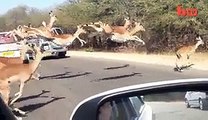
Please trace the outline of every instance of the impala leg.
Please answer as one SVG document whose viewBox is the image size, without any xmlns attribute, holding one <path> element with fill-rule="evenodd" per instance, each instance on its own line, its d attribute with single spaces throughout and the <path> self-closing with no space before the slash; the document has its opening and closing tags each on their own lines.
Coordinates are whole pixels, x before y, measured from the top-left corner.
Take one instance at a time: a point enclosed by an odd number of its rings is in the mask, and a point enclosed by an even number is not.
<svg viewBox="0 0 208 120">
<path fill-rule="evenodd" d="M 17 93 L 15 94 L 18 94 L 17 97 L 16 97 L 10 102 L 10 106 L 11 105 L 22 96 L 24 84 L 24 82 L 21 82 L 20 85 L 20 91 Z"/>
<path fill-rule="evenodd" d="M 82 47 L 83 45 L 86 44 L 86 41 L 82 39 L 81 39 L 79 37 L 77 37 L 79 40 L 81 44 Z M 83 43 L 85 43 L 83 44 Z"/>
<path fill-rule="evenodd" d="M 17 108 L 14 108 L 13 110 L 20 113 L 20 114 L 25 115 L 27 113 Z"/>
<path fill-rule="evenodd" d="M 189 57 L 191 56 L 187 54 L 187 59 L 191 58 Z"/>
<path fill-rule="evenodd" d="M 15 116 L 16 119 L 18 120 L 22 120 L 22 118 L 20 117 Z"/>
<path fill-rule="evenodd" d="M 190 58 L 190 54 L 187 54 L 187 61 L 188 61 L 187 65 L 190 65 L 191 63 Z"/>
<path fill-rule="evenodd" d="M 131 40 L 135 40 L 142 43 L 144 46 L 145 44 L 145 42 L 137 36 L 132 36 L 133 39 L 129 39 Z"/>
</svg>

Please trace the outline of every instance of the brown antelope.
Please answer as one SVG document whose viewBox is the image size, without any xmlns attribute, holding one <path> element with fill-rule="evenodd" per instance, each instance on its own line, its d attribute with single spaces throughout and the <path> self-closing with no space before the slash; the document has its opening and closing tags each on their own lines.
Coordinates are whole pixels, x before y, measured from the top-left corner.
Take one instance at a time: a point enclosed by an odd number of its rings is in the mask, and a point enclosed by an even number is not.
<svg viewBox="0 0 208 120">
<path fill-rule="evenodd" d="M 130 20 L 126 18 L 125 19 L 125 24 L 122 26 L 111 26 L 113 31 L 114 32 L 118 33 L 123 34 L 127 31 L 130 25 L 132 24 Z"/>
<path fill-rule="evenodd" d="M 19 36 L 19 38 L 20 36 L 22 40 L 23 39 L 27 37 L 37 37 L 37 35 L 45 35 L 43 32 L 37 29 L 26 26 L 19 25 L 17 28 L 9 32 L 11 32 L 11 33 Z"/>
<path fill-rule="evenodd" d="M 85 43 L 86 45 L 86 41 L 82 39 L 79 38 L 79 35 L 82 33 L 86 33 L 86 32 L 83 28 L 83 26 L 77 26 L 78 29 L 77 30 L 74 34 L 63 34 L 59 35 L 53 34 L 52 38 L 54 38 L 53 42 L 54 42 L 60 45 L 64 46 L 68 46 L 72 44 L 72 42 L 77 38 L 80 42 L 82 47 Z"/>
<path fill-rule="evenodd" d="M 97 23 L 103 28 L 105 33 L 109 34 L 113 32 L 113 31 L 112 27 L 108 24 L 103 23 L 100 21 Z"/>
<path fill-rule="evenodd" d="M 145 31 L 144 27 L 139 23 L 135 22 L 135 24 L 136 26 L 129 31 L 126 31 L 122 34 L 116 32 L 112 32 L 112 34 L 110 38 L 111 40 L 119 43 L 123 43 L 130 40 L 141 42 L 144 46 L 145 42 L 138 37 L 139 36 L 133 35 L 139 31 Z"/>
<path fill-rule="evenodd" d="M 50 29 L 53 27 L 54 23 L 54 22 L 58 20 L 56 16 L 57 15 L 54 15 L 52 11 L 48 14 L 50 15 L 50 20 L 48 25 L 46 26 Z"/>
<path fill-rule="evenodd" d="M 30 80 L 32 76 L 32 75 L 37 69 L 40 63 L 42 58 L 44 57 L 44 52 L 43 54 L 39 47 L 34 46 L 34 51 L 36 52 L 36 56 L 33 62 L 28 64 L 16 64 L 4 66 L 1 70 L 0 75 L 0 92 L 3 98 L 4 102 L 8 105 L 9 100 L 10 88 L 10 84 L 15 82 L 19 82 L 20 84 L 20 90 L 14 95 L 16 96 L 10 103 L 10 105 L 14 103 L 15 101 L 21 97 L 23 92 L 23 88 L 26 82 Z"/>
<path fill-rule="evenodd" d="M 200 36 L 196 38 L 197 42 L 196 44 L 187 46 L 184 46 L 180 48 L 176 51 L 177 60 L 181 59 L 182 57 L 182 60 L 185 56 L 187 60 L 189 59 L 191 55 L 195 52 L 199 45 L 203 45 L 204 43 Z"/>
<path fill-rule="evenodd" d="M 22 25 L 24 26 L 20 25 L 16 28 L 18 29 L 15 29 L 12 31 L 11 32 L 21 37 L 22 39 L 26 37 L 37 37 L 38 35 L 43 36 L 49 38 L 51 38 L 52 34 L 51 36 L 51 29 L 55 21 L 57 21 L 57 17 L 52 13 L 52 10 L 49 14 L 50 16 L 50 20 L 48 26 L 44 20 L 42 23 L 43 26 L 41 26 L 37 28 L 32 27 L 30 23 L 29 24 L 28 26 Z"/>
<path fill-rule="evenodd" d="M 43 26 L 41 26 L 38 28 L 36 29 L 39 29 L 43 31 L 48 30 L 46 32 L 50 31 L 51 32 L 52 32 L 52 28 L 54 24 L 58 19 L 57 19 L 56 15 L 54 15 L 52 11 L 49 12 L 50 18 L 50 20 L 48 24 L 44 21 L 42 23 Z M 49 37 L 50 37 L 50 36 L 49 35 Z"/>
<path fill-rule="evenodd" d="M 109 34 L 113 32 L 114 32 L 118 33 L 123 34 L 128 31 L 129 26 L 132 24 L 131 21 L 126 18 L 125 17 L 125 22 L 124 26 L 111 26 L 108 24 L 102 23 L 101 21 L 93 23 L 95 24 L 99 24 L 101 27 L 102 28 L 104 29 L 105 33 Z"/>
</svg>

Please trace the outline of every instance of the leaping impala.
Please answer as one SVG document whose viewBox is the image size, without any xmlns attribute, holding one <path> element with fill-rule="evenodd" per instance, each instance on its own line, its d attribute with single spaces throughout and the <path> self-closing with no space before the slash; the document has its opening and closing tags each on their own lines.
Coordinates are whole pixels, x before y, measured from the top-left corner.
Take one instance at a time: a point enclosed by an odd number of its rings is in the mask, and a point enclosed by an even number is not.
<svg viewBox="0 0 208 120">
<path fill-rule="evenodd" d="M 74 40 L 76 40 L 76 37 L 80 42 L 82 47 L 85 43 L 86 45 L 86 41 L 80 38 L 79 37 L 80 34 L 82 33 L 86 33 L 86 32 L 83 28 L 83 26 L 77 26 L 77 31 L 73 34 L 63 34 L 59 35 L 53 34 L 52 38 L 54 38 L 53 42 L 55 42 L 55 43 L 63 46 L 67 46 L 71 45 Z"/>
<path fill-rule="evenodd" d="M 187 61 L 194 52 L 195 52 L 199 45 L 203 45 L 204 43 L 200 36 L 196 38 L 197 42 L 196 44 L 187 46 L 184 46 L 180 48 L 176 51 L 177 60 L 176 62 L 176 66 L 178 66 L 177 63 L 178 60 L 182 59 L 186 57 L 186 59 Z"/>
<path fill-rule="evenodd" d="M 41 26 L 38 28 L 36 29 L 45 30 L 46 29 L 47 30 L 51 32 L 52 32 L 52 28 L 55 22 L 58 20 L 56 15 L 54 15 L 52 11 L 49 12 L 50 18 L 50 20 L 48 24 L 44 21 L 42 23 L 43 26 Z"/>
<path fill-rule="evenodd" d="M 13 31 L 11 31 L 12 33 L 17 35 L 21 37 L 23 40 L 26 37 L 37 37 L 38 35 L 43 36 L 49 38 L 51 38 L 51 29 L 55 21 L 57 21 L 57 17 L 54 15 L 52 11 L 48 14 L 50 15 L 50 19 L 49 24 L 45 24 L 47 23 L 44 21 L 42 23 L 43 26 L 41 26 L 37 28 L 32 27 L 30 23 L 28 26 L 22 25 L 24 26 L 20 25 L 16 28 L 18 29 L 14 29 Z"/>
<path fill-rule="evenodd" d="M 125 20 L 125 24 L 122 26 L 111 26 L 112 30 L 112 32 L 114 32 L 118 33 L 123 34 L 128 30 L 130 25 L 132 24 L 130 20 L 126 18 L 123 20 Z"/>
<path fill-rule="evenodd" d="M 135 27 L 129 30 L 130 31 L 122 29 L 120 30 L 123 32 L 114 32 L 114 30 L 111 34 L 110 40 L 111 38 L 111 40 L 119 43 L 123 43 L 130 40 L 135 41 L 141 42 L 144 46 L 145 42 L 138 37 L 139 36 L 133 35 L 139 31 L 145 31 L 144 27 L 139 23 L 135 22 Z M 101 25 L 105 30 L 105 27 L 108 27 L 108 25 L 101 24 Z"/>
<path fill-rule="evenodd" d="M 101 26 L 102 29 L 103 27 L 104 32 L 108 34 L 112 34 L 110 33 L 114 32 L 118 33 L 123 34 L 128 31 L 129 26 L 132 24 L 130 20 L 126 18 L 125 19 L 124 18 L 125 22 L 123 26 L 111 26 L 108 24 L 106 24 L 100 21 L 98 22 L 92 23 L 96 25 L 97 24 Z"/>
<path fill-rule="evenodd" d="M 44 52 L 39 48 L 35 46 L 34 47 L 34 51 L 36 52 L 36 56 L 33 62 L 28 64 L 19 64 L 11 65 L 13 66 L 8 65 L 2 68 L 0 74 L 0 92 L 3 98 L 4 102 L 8 105 L 9 100 L 10 88 L 10 84 L 15 82 L 19 82 L 20 84 L 20 90 L 15 95 L 16 97 L 10 102 L 10 106 L 12 104 L 21 97 L 23 92 L 23 88 L 26 82 L 30 80 L 32 76 L 32 75 L 37 69 L 40 63 L 42 58 L 43 58 L 45 53 L 41 53 Z M 23 111 L 22 114 L 25 114 Z"/>
</svg>

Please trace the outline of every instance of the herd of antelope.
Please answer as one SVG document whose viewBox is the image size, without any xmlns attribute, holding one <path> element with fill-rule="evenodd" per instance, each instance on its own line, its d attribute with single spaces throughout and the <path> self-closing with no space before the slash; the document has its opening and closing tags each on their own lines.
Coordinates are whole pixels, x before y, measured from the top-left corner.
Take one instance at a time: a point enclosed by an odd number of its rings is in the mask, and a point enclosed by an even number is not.
<svg viewBox="0 0 208 120">
<path fill-rule="evenodd" d="M 57 17 L 51 12 L 49 13 L 50 19 L 49 24 L 44 21 L 42 22 L 42 26 L 38 27 L 32 27 L 31 23 L 28 26 L 24 25 L 20 25 L 15 29 L 9 32 L 10 34 L 14 36 L 16 41 L 22 45 L 21 54 L 21 58 L 8 58 L 0 57 L 0 70 L 1 68 L 0 77 L 0 92 L 4 101 L 8 105 L 12 105 L 18 99 L 22 96 L 23 88 L 25 84 L 28 80 L 33 79 L 39 80 L 40 75 L 36 72 L 39 65 L 43 56 L 48 53 L 42 50 L 38 47 L 32 44 L 27 44 L 27 38 L 32 37 L 39 37 L 41 36 L 47 38 L 57 44 L 64 46 L 68 46 L 72 44 L 75 39 L 79 40 L 82 46 L 87 43 L 84 39 L 80 38 L 80 34 L 90 34 L 87 36 L 97 36 L 103 34 L 107 35 L 109 39 L 115 42 L 119 43 L 123 43 L 129 41 L 137 41 L 145 45 L 145 42 L 137 36 L 135 34 L 140 31 L 145 31 L 144 27 L 138 22 L 132 22 L 128 19 L 125 19 L 125 24 L 122 26 L 114 26 L 104 23 L 100 21 L 88 24 L 80 25 L 77 26 L 77 31 L 73 34 L 55 34 L 52 30 L 53 26 L 57 19 Z M 196 38 L 197 42 L 195 45 L 189 46 L 184 46 L 177 50 L 176 53 L 177 57 L 177 61 L 183 59 L 189 59 L 190 55 L 193 54 L 200 44 L 204 44 L 200 36 Z M 19 82 L 20 86 L 18 92 L 14 96 L 16 97 L 9 103 L 10 88 L 10 84 L 14 82 Z M 35 59 L 31 62 L 27 64 L 23 64 L 23 58 L 22 58 L 25 54 L 27 50 L 32 50 L 35 54 Z M 92 28 L 97 32 L 89 33 L 83 28 L 88 27 Z M 18 110 L 23 114 L 26 113 L 20 110 Z M 20 39 L 18 39 L 15 36 L 19 36 Z M 177 64 L 175 65 L 180 68 Z"/>
</svg>

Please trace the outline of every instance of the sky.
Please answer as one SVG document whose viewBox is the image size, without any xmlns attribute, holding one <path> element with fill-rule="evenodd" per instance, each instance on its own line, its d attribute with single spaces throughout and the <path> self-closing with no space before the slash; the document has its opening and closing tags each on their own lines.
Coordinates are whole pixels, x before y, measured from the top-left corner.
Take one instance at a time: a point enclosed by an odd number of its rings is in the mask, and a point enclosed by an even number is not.
<svg viewBox="0 0 208 120">
<path fill-rule="evenodd" d="M 19 5 L 26 5 L 30 7 L 35 7 L 39 9 L 43 9 L 47 8 L 52 7 L 59 4 L 64 2 L 65 1 L 67 0 L 0 0 L 0 14 L 4 14 L 5 13 L 10 9 L 15 7 Z"/>
</svg>

